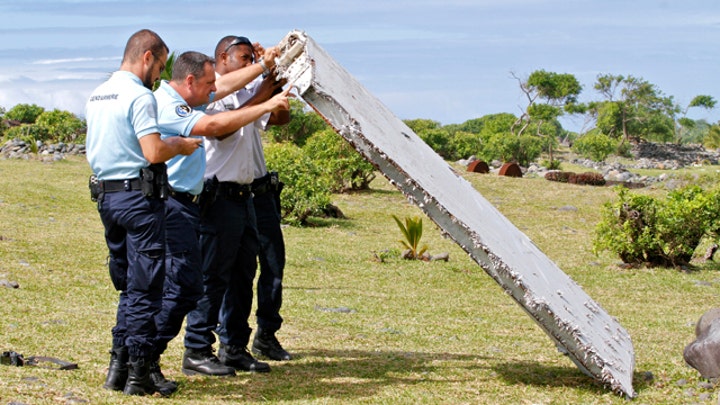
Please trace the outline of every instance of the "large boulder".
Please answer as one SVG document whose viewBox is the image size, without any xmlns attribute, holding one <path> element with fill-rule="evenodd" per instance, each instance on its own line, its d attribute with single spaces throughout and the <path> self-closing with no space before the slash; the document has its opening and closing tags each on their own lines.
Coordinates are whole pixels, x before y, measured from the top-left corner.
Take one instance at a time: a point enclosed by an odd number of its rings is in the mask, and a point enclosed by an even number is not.
<svg viewBox="0 0 720 405">
<path fill-rule="evenodd" d="M 702 377 L 709 379 L 717 379 L 720 375 L 720 308 L 713 308 L 704 313 L 698 321 L 696 325 L 696 340 L 687 345 L 684 350 L 683 356 L 687 364 L 699 371 Z"/>
</svg>

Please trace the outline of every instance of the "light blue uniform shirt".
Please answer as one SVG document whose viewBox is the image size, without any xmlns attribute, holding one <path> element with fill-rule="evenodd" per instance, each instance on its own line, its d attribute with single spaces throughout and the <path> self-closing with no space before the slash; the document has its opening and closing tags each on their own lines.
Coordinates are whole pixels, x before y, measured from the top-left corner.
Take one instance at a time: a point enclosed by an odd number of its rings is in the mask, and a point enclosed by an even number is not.
<svg viewBox="0 0 720 405">
<path fill-rule="evenodd" d="M 157 104 L 152 92 L 146 88 L 137 76 L 127 71 L 115 71 L 108 80 L 95 89 L 88 100 L 85 113 L 87 122 L 86 157 L 94 174 L 101 180 L 119 180 L 139 178 L 141 169 L 149 165 L 142 152 L 139 141 L 140 137 L 160 132 L 157 123 Z"/>
<path fill-rule="evenodd" d="M 158 124 L 160 128 L 161 138 L 165 139 L 172 136 L 178 136 L 189 137 L 194 126 L 205 114 L 205 106 L 191 108 L 183 98 L 169 85 L 167 81 L 163 80 L 160 86 L 154 93 L 158 104 Z M 175 156 L 167 162 L 168 181 L 173 190 L 179 192 L 186 192 L 196 195 L 202 191 L 204 174 L 206 165 L 204 148 L 200 147 L 189 156 L 179 155 Z M 214 92 L 210 98 L 214 99 Z"/>
</svg>

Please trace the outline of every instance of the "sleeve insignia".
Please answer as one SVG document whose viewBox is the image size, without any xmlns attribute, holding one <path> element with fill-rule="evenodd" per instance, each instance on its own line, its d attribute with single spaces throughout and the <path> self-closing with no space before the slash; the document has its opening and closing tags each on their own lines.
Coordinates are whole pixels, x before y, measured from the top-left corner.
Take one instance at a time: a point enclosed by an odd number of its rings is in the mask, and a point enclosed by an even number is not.
<svg viewBox="0 0 720 405">
<path fill-rule="evenodd" d="M 185 117 L 189 116 L 192 110 L 192 108 L 185 104 L 186 105 L 178 105 L 175 109 L 176 114 L 180 117 Z"/>
</svg>

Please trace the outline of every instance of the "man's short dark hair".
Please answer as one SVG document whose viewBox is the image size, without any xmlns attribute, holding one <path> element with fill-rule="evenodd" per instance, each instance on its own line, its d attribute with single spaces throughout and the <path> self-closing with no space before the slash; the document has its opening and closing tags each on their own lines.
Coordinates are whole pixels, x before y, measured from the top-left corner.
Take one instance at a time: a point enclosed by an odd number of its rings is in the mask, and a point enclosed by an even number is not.
<svg viewBox="0 0 720 405">
<path fill-rule="evenodd" d="M 241 36 L 230 35 L 222 38 L 217 44 L 215 50 L 215 59 L 219 61 L 220 56 L 223 52 L 227 52 L 231 46 L 240 45 L 248 45 L 254 53 L 254 47 L 252 43 L 247 37 Z"/>
<path fill-rule="evenodd" d="M 123 62 L 133 63 L 138 61 L 146 51 L 150 50 L 157 59 L 163 54 L 167 55 L 169 53 L 169 49 L 165 43 L 158 34 L 148 29 L 143 29 L 133 34 L 128 40 L 125 49 L 123 57 Z"/>
<path fill-rule="evenodd" d="M 193 51 L 188 51 L 181 54 L 175 61 L 172 70 L 172 81 L 179 82 L 183 81 L 188 75 L 192 75 L 195 77 L 202 77 L 204 74 L 205 65 L 209 63 L 213 66 L 216 60 L 202 53 Z"/>
</svg>

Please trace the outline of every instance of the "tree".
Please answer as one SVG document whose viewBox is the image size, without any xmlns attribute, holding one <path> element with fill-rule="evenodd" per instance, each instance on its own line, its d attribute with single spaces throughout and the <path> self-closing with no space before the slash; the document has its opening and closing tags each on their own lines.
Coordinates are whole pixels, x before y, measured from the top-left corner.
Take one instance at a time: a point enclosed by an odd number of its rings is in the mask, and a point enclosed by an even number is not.
<svg viewBox="0 0 720 405">
<path fill-rule="evenodd" d="M 682 116 L 675 120 L 674 130 L 675 136 L 675 142 L 679 144 L 687 133 L 696 128 L 696 121 L 687 117 L 688 109 L 698 107 L 708 110 L 715 108 L 717 102 L 712 96 L 706 95 L 699 95 L 694 97 L 688 105 L 683 109 L 681 109 Z"/>
<path fill-rule="evenodd" d="M 527 132 L 531 133 L 538 137 L 542 138 L 549 155 L 551 165 L 553 160 L 553 150 L 556 144 L 557 138 L 563 130 L 556 119 L 567 112 L 573 113 L 577 112 L 577 96 L 582 92 L 582 87 L 574 75 L 537 70 L 531 73 L 527 80 L 523 81 L 513 74 L 528 102 L 527 106 L 512 126 L 510 131 L 519 138 Z"/>
<path fill-rule="evenodd" d="M 606 100 L 589 104 L 589 111 L 596 116 L 598 129 L 612 137 L 621 138 L 622 142 L 628 141 L 632 138 L 663 140 L 673 136 L 673 117 L 677 112 L 677 108 L 671 97 L 666 97 L 652 84 L 641 78 L 620 75 L 600 74 L 594 87 Z"/>
<path fill-rule="evenodd" d="M 716 149 L 720 148 L 720 125 L 715 124 L 711 126 L 707 134 L 703 140 L 703 144 L 706 148 L 711 149 Z"/>
</svg>

